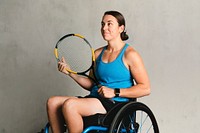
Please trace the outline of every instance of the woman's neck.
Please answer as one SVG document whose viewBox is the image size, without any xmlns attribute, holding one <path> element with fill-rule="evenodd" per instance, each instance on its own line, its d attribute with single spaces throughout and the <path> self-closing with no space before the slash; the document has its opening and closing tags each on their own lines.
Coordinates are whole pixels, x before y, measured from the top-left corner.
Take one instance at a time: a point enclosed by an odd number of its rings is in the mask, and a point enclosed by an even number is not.
<svg viewBox="0 0 200 133">
<path fill-rule="evenodd" d="M 108 44 L 107 51 L 112 52 L 120 51 L 124 46 L 126 44 L 121 40 L 119 41 L 108 41 Z"/>
</svg>

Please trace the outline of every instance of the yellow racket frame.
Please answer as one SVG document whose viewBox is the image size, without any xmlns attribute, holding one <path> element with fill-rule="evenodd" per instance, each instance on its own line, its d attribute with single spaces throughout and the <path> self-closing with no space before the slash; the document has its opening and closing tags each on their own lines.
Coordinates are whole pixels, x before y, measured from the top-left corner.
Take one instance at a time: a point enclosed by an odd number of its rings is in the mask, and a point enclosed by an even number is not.
<svg viewBox="0 0 200 133">
<path fill-rule="evenodd" d="M 65 38 L 71 36 L 76 36 L 82 39 L 84 39 L 85 42 L 90 46 L 92 55 L 92 61 L 95 62 L 95 57 L 94 50 L 91 46 L 90 44 L 82 35 L 78 34 L 68 34 L 59 39 L 59 41 L 58 41 L 54 50 L 54 54 L 58 62 L 60 61 L 58 52 L 58 48 L 57 48 L 60 42 Z M 70 73 L 72 73 L 77 74 L 78 72 L 71 70 L 66 68 L 66 70 Z"/>
</svg>

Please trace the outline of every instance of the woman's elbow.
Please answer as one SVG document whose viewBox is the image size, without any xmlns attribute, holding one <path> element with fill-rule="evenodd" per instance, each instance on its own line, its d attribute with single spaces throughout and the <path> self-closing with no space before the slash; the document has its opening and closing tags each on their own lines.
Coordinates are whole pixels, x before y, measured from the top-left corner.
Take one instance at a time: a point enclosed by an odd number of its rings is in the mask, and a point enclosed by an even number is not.
<svg viewBox="0 0 200 133">
<path fill-rule="evenodd" d="M 147 96 L 151 94 L 151 90 L 150 86 L 147 86 L 145 90 L 146 97 Z"/>
</svg>

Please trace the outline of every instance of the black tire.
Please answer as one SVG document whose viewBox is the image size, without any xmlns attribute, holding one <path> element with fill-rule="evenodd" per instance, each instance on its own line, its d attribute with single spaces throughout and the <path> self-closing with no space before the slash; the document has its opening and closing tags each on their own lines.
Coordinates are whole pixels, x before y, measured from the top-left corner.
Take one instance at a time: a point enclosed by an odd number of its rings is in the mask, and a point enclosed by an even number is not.
<svg viewBox="0 0 200 133">
<path fill-rule="evenodd" d="M 152 112 L 145 104 L 137 102 L 130 102 L 122 107 L 116 115 L 111 124 L 109 128 L 109 133 L 159 133 L 159 130 L 157 122 Z"/>
</svg>

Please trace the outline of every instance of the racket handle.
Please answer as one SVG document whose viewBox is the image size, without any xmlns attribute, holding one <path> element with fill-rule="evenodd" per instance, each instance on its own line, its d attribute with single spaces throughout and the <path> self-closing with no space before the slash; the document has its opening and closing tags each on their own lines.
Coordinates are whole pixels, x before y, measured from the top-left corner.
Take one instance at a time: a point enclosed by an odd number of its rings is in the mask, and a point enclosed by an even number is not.
<svg viewBox="0 0 200 133">
<path fill-rule="evenodd" d="M 101 84 L 97 84 L 97 87 L 100 88 L 103 86 Z"/>
</svg>

